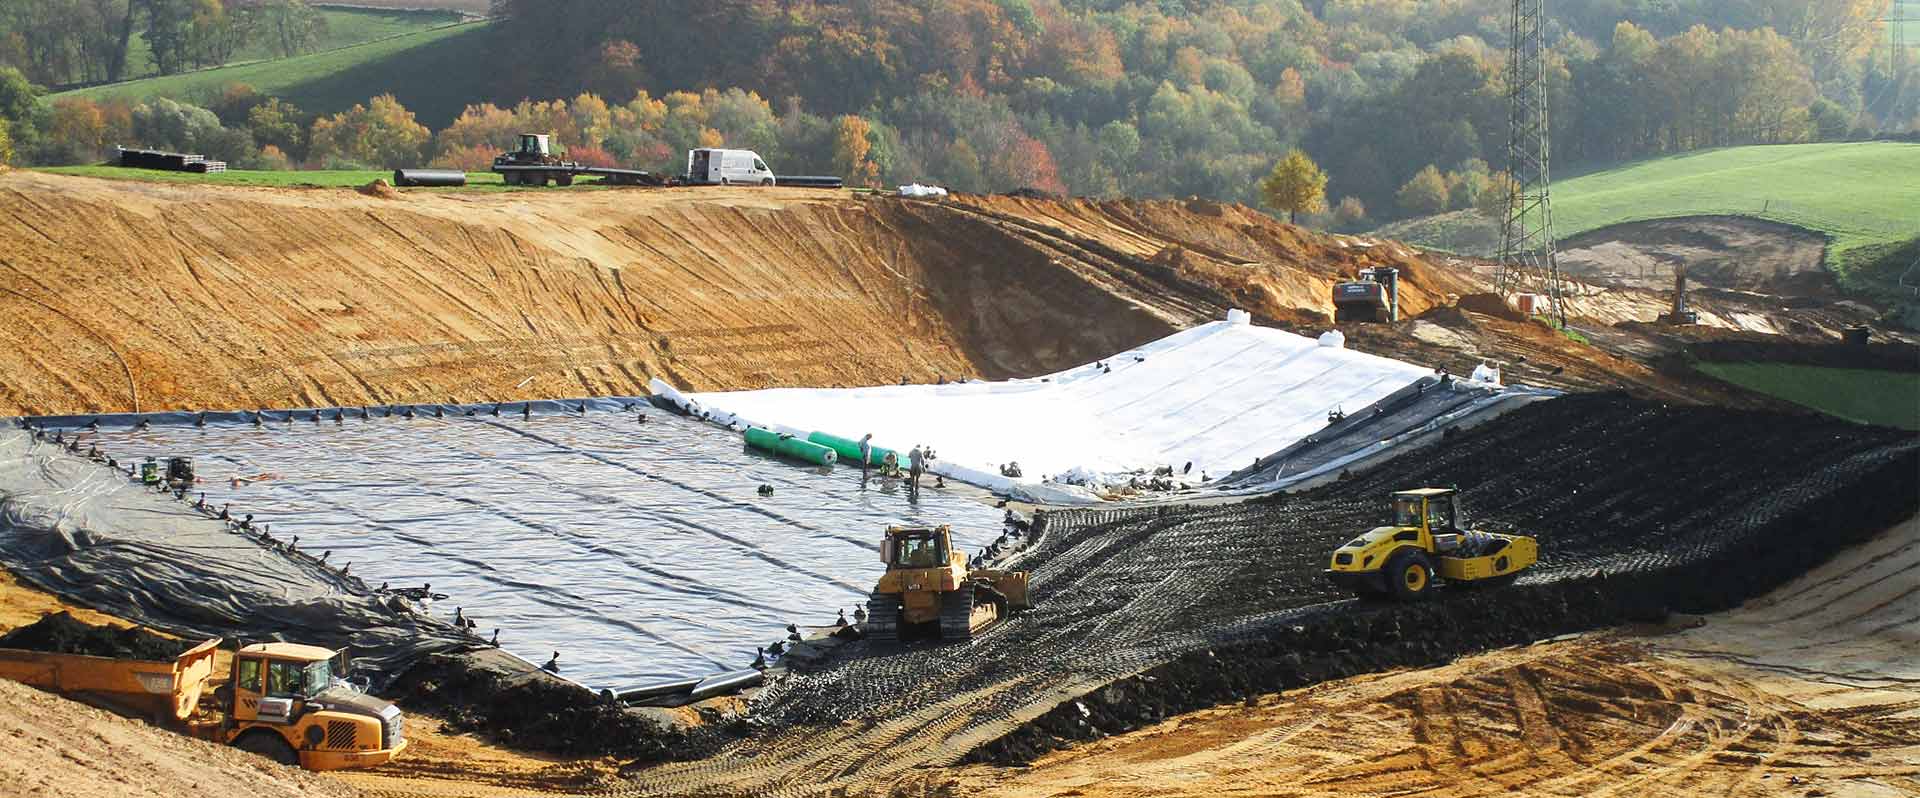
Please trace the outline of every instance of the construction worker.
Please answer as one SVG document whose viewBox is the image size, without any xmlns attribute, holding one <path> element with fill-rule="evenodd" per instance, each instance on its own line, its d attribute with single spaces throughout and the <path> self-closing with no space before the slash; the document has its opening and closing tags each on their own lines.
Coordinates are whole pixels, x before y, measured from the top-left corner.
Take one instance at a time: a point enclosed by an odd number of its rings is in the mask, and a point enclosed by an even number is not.
<svg viewBox="0 0 1920 798">
<path fill-rule="evenodd" d="M 873 437 L 870 432 L 864 435 L 859 444 L 859 451 L 861 463 L 863 482 L 866 478 L 871 461 L 871 438 Z"/>
<path fill-rule="evenodd" d="M 924 453 L 917 443 L 909 452 L 909 484 L 910 494 L 917 494 L 920 477 L 924 468 Z"/>
</svg>

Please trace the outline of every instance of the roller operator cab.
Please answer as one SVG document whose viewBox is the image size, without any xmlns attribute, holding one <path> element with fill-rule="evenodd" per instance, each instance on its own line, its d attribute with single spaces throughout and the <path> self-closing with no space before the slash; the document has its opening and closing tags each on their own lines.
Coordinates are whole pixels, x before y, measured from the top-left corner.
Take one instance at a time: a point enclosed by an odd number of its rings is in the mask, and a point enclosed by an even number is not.
<svg viewBox="0 0 1920 798">
<path fill-rule="evenodd" d="M 947 640 L 967 640 L 974 634 L 1015 613 L 1030 608 L 1027 572 L 970 568 L 965 554 L 954 548 L 949 527 L 888 527 L 882 542 L 880 556 L 887 569 L 869 599 L 865 632 L 873 640 L 896 640 L 903 631 L 922 631 Z"/>
<path fill-rule="evenodd" d="M 1533 537 L 1493 533 L 1468 529 L 1459 509 L 1457 491 L 1445 488 L 1421 488 L 1392 494 L 1392 524 L 1371 529 L 1336 550 L 1325 573 L 1335 584 L 1362 595 L 1384 595 L 1408 601 L 1424 598 L 1440 582 L 1492 586 L 1508 584 L 1538 560 L 1537 542 Z"/>
<path fill-rule="evenodd" d="M 756 152 L 747 150 L 706 148 L 689 150 L 688 158 L 687 181 L 695 184 L 772 186 L 776 184 L 775 175 Z"/>
<path fill-rule="evenodd" d="M 228 743 L 286 764 L 317 770 L 369 767 L 390 761 L 406 748 L 401 710 L 389 702 L 366 695 L 344 681 L 348 660 L 344 652 L 288 642 L 247 645 L 235 654 L 230 682 L 231 712 L 224 730 Z"/>
</svg>

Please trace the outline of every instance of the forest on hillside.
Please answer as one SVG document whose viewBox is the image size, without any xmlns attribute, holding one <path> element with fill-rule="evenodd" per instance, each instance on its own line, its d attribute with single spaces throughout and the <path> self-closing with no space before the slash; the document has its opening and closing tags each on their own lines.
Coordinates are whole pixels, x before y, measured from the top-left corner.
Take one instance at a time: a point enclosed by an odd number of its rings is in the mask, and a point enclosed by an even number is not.
<svg viewBox="0 0 1920 798">
<path fill-rule="evenodd" d="M 239 87 L 159 108 L 159 100 L 119 109 L 72 100 L 13 123 L 35 141 L 21 152 L 37 160 L 82 159 L 122 128 L 144 144 L 186 146 L 195 141 L 147 141 L 175 129 L 226 130 L 233 160 L 307 165 L 435 162 L 478 169 L 519 130 L 548 130 L 581 159 L 671 169 L 690 145 L 719 144 L 756 149 L 786 172 L 834 171 L 857 183 L 935 182 L 969 192 L 1027 187 L 1085 195 L 1200 196 L 1254 202 L 1259 180 L 1289 148 L 1301 147 L 1325 169 L 1333 223 L 1352 226 L 1470 206 L 1498 176 L 1506 142 L 1503 64 L 1509 0 L 659 0 L 496 0 L 488 67 L 496 88 L 440 131 L 428 131 L 391 97 L 336 113 L 309 114 Z M 1725 145 L 1837 140 L 1914 132 L 1920 125 L 1920 68 L 1886 45 L 1888 0 L 1552 0 L 1548 73 L 1555 159 L 1566 168 Z M 113 6 L 150 0 L 60 0 Z M 0 64 L 11 50 L 0 27 Z M 8 92 L 0 75 L 0 115 Z"/>
</svg>

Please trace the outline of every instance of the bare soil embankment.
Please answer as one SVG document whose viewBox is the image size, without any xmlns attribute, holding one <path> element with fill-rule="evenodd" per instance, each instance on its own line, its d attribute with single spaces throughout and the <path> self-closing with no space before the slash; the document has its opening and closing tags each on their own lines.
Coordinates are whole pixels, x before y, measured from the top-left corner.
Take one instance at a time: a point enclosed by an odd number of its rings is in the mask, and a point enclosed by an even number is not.
<svg viewBox="0 0 1920 798">
<path fill-rule="evenodd" d="M 940 204 L 796 189 L 734 189 L 516 192 L 498 195 L 408 191 L 392 199 L 341 189 L 261 189 L 136 183 L 13 172 L 0 180 L 0 324 L 18 345 L 0 353 L 0 413 L 46 414 L 165 409 L 386 404 L 639 393 L 655 375 L 692 389 L 861 384 L 1025 375 L 1090 361 L 1220 314 L 1232 303 L 1275 315 L 1324 305 L 1332 279 L 1361 265 L 1391 261 L 1424 275 L 1409 253 L 1365 248 L 1286 226 L 1247 210 L 1210 204 L 1199 213 L 1179 203 L 1053 203 L 995 198 Z M 1453 284 L 1415 277 L 1410 295 L 1438 297 Z"/>
<path fill-rule="evenodd" d="M 1604 285 L 1629 286 L 1659 290 L 1671 288 L 1676 267 L 1685 266 L 1694 285 L 1782 294 L 1833 293 L 1833 279 L 1824 269 L 1826 235 L 1793 225 L 1740 216 L 1691 216 L 1618 224 L 1576 235 L 1560 242 L 1562 268 L 1583 280 Z"/>
<path fill-rule="evenodd" d="M 0 751 L 0 794 L 49 798 L 131 798 L 138 796 L 235 795 L 296 798 L 357 795 L 359 791 L 340 782 L 235 749 L 195 739 L 125 718 L 0 678 Z"/>
</svg>

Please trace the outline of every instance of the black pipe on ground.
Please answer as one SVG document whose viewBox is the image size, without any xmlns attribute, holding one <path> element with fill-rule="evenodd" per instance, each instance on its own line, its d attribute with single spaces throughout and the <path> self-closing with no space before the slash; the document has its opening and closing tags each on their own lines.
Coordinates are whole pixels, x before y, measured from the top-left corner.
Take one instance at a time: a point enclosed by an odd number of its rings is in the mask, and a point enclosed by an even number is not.
<svg viewBox="0 0 1920 798">
<path fill-rule="evenodd" d="M 393 184 L 398 187 L 464 187 L 468 181 L 465 171 L 434 169 L 395 169 Z"/>
</svg>

